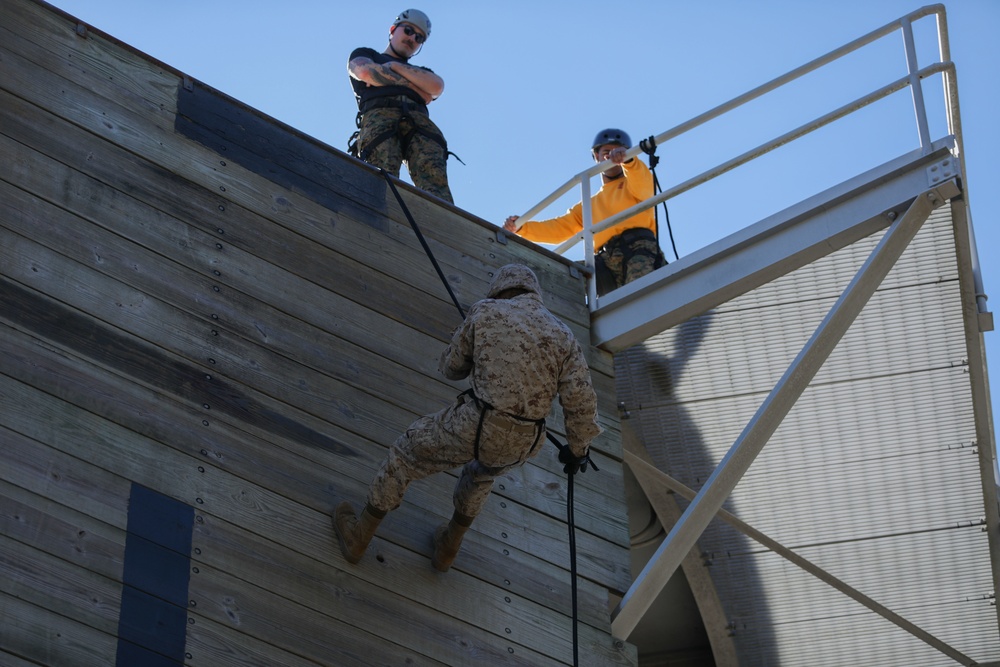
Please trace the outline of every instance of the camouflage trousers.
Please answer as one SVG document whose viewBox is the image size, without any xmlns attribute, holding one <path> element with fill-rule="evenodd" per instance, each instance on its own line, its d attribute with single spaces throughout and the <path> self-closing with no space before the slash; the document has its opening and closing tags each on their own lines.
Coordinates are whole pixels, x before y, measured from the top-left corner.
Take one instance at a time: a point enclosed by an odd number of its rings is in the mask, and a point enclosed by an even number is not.
<svg viewBox="0 0 1000 667">
<path fill-rule="evenodd" d="M 649 230 L 628 230 L 608 241 L 595 257 L 599 294 L 604 294 L 648 274 L 667 263 L 655 235 Z"/>
<path fill-rule="evenodd" d="M 410 112 L 406 114 L 400 108 L 376 108 L 368 111 L 362 116 L 358 144 L 359 153 L 365 161 L 386 171 L 398 178 L 401 166 L 404 162 L 415 186 L 450 203 L 454 201 L 448 184 L 447 171 L 447 154 L 442 133 L 424 112 Z"/>
<path fill-rule="evenodd" d="M 544 424 L 515 423 L 490 410 L 483 422 L 479 442 L 479 458 L 475 458 L 475 446 L 481 411 L 471 399 L 462 394 L 454 404 L 434 414 L 418 418 L 391 446 L 387 457 L 376 473 L 369 487 L 367 502 L 377 509 L 388 512 L 399 506 L 409 483 L 436 473 L 463 466 L 453 493 L 454 510 L 468 517 L 478 516 L 490 494 L 495 478 L 520 465 L 536 454 L 544 435 Z"/>
</svg>

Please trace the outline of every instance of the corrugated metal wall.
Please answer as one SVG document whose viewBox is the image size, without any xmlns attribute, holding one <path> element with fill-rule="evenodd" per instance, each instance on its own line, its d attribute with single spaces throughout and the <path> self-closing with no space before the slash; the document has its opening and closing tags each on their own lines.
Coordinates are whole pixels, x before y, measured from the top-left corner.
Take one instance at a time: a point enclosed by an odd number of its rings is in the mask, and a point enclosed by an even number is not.
<svg viewBox="0 0 1000 667">
<path fill-rule="evenodd" d="M 954 237 L 948 205 L 929 219 L 724 506 L 745 521 L 961 651 L 981 661 L 1000 659 L 1000 648 L 980 481 Z M 616 356 L 619 395 L 658 467 L 694 488 L 700 488 L 877 243 L 881 234 L 857 243 L 723 305 Z M 954 661 L 722 523 L 714 520 L 699 541 L 732 626 L 742 665 L 955 665 Z"/>
</svg>

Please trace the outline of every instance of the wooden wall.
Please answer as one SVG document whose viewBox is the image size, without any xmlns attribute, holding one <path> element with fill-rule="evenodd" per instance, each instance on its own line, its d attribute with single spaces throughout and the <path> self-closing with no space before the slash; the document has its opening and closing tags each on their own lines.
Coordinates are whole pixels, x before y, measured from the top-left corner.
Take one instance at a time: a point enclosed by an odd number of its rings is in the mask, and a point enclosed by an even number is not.
<svg viewBox="0 0 1000 667">
<path fill-rule="evenodd" d="M 418 415 L 441 408 L 466 386 L 438 376 L 436 359 L 460 317 L 382 176 L 338 151 L 322 145 L 35 0 L 5 0 L 0 6 L 0 575 L 0 663 L 7 665 L 301 665 L 565 665 L 572 661 L 572 625 L 566 525 L 566 480 L 549 446 L 531 464 L 501 480 L 449 573 L 436 573 L 429 564 L 430 534 L 451 513 L 452 473 L 413 484 L 402 507 L 388 516 L 360 565 L 347 565 L 337 549 L 329 513 L 344 497 L 358 504 L 389 443 Z M 590 345 L 583 283 L 564 260 L 515 239 L 497 239 L 496 227 L 400 184 L 401 192 L 464 307 L 482 297 L 496 267 L 518 260 L 538 272 L 551 309 L 570 324 L 588 349 L 606 430 L 596 445 L 599 471 L 576 477 L 580 665 L 635 665 L 635 648 L 610 636 L 608 597 L 630 585 L 627 522 L 611 358 Z"/>
</svg>

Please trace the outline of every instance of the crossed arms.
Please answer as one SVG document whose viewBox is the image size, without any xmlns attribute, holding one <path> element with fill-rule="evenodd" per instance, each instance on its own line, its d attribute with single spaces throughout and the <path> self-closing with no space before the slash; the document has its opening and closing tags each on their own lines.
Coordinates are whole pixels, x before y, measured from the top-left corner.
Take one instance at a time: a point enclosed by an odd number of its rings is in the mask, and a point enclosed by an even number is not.
<svg viewBox="0 0 1000 667">
<path fill-rule="evenodd" d="M 377 64 L 369 58 L 361 56 L 353 59 L 348 64 L 348 70 L 351 77 L 372 86 L 382 86 L 395 85 L 408 87 L 413 90 L 428 104 L 442 94 L 444 87 L 443 79 L 427 69 L 395 61 L 391 61 L 384 64 Z"/>
</svg>

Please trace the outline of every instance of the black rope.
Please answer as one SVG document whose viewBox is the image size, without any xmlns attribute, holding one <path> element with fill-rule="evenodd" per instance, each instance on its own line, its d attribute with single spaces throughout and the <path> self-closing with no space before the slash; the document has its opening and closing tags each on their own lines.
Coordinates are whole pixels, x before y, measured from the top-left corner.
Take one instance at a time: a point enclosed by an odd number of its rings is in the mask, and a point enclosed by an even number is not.
<svg viewBox="0 0 1000 667">
<path fill-rule="evenodd" d="M 575 536 L 575 521 L 573 505 L 574 485 L 573 481 L 576 474 L 570 472 L 568 476 L 567 505 L 567 520 L 569 535 L 569 542 L 571 581 L 572 621 L 573 663 L 574 667 L 578 666 L 578 614 L 577 591 L 577 566 Z M 462 319 L 465 320 L 465 313 L 412 215 L 393 182 L 390 174 L 384 170 L 380 169 L 387 181 L 400 206 L 429 258 L 450 295 Z M 547 437 L 560 451 L 569 446 L 559 442 L 550 431 L 546 430 Z M 580 469 L 585 471 L 588 464 L 597 471 L 597 467 L 588 455 L 586 461 Z"/>
<path fill-rule="evenodd" d="M 573 667 L 579 666 L 578 649 L 578 616 L 577 611 L 578 607 L 577 598 L 577 566 L 575 536 L 574 497 L 574 482 L 575 474 L 571 473 L 568 476 L 567 503 L 568 545 L 570 557 L 570 566 L 572 586 L 571 591 L 572 614 L 573 612 L 572 627 Z"/>
<path fill-rule="evenodd" d="M 465 319 L 465 313 L 456 296 L 426 241 L 420 229 L 394 184 L 391 175 L 386 171 L 380 169 L 396 198 L 416 235 L 446 288 L 462 319 Z"/>
<path fill-rule="evenodd" d="M 654 182 L 654 196 L 662 191 L 656 175 L 655 168 L 659 161 L 659 157 L 655 155 L 656 147 L 655 137 L 651 135 L 648 139 L 644 139 L 640 141 L 640 147 L 649 157 L 649 163 Z M 675 259 L 679 259 L 679 256 L 674 239 L 667 206 L 665 199 L 662 203 L 665 216 L 665 220 L 668 233 Z M 659 239 L 659 232 L 658 211 L 654 206 L 654 218 L 656 226 L 656 234 Z"/>
</svg>

